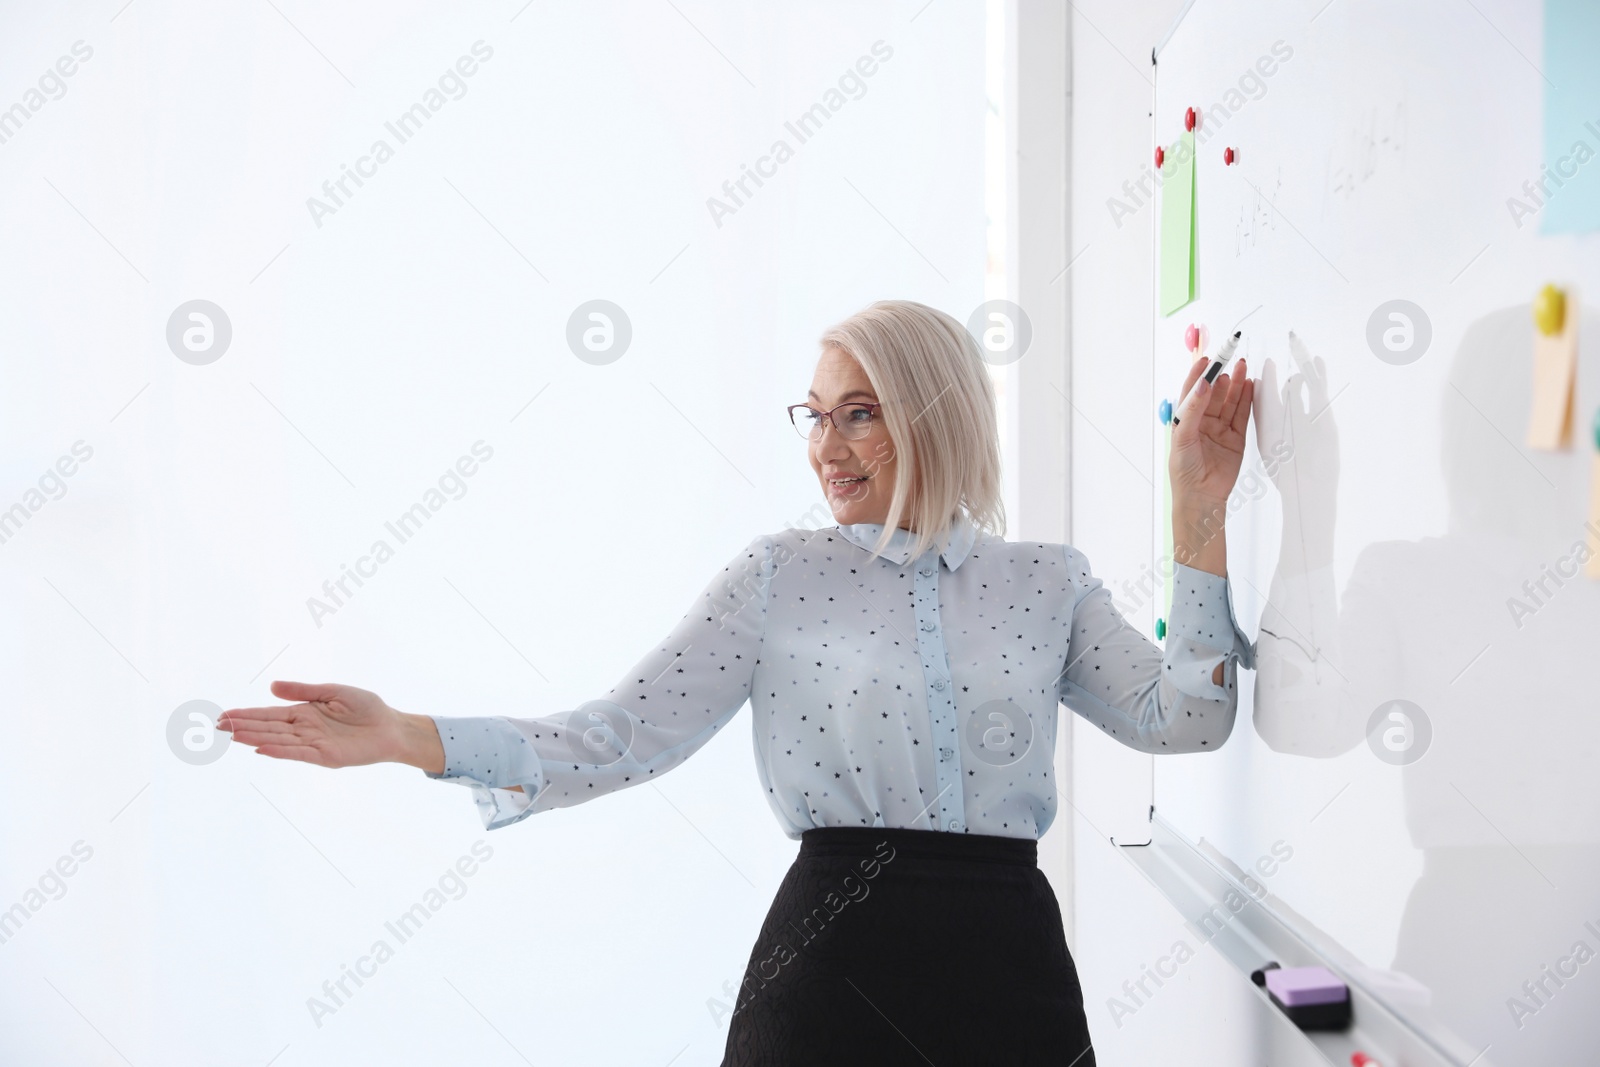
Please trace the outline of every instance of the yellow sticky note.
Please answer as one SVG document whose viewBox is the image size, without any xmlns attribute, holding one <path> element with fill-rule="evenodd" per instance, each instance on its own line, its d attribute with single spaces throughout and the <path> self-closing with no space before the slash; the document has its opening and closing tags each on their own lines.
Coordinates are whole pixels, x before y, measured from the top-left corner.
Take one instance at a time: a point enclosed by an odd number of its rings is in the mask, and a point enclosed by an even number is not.
<svg viewBox="0 0 1600 1067">
<path fill-rule="evenodd" d="M 1167 315 L 1189 303 L 1193 298 L 1195 242 L 1195 194 L 1194 171 L 1195 153 L 1193 133 L 1187 130 L 1166 152 L 1162 167 L 1159 292 L 1160 314 Z"/>
<path fill-rule="evenodd" d="M 1566 298 L 1563 328 L 1559 334 L 1548 335 L 1534 328 L 1533 398 L 1526 442 L 1530 448 L 1553 450 L 1565 448 L 1570 443 L 1573 418 L 1574 385 L 1577 357 L 1577 324 L 1579 317 L 1576 297 L 1569 293 Z"/>
</svg>

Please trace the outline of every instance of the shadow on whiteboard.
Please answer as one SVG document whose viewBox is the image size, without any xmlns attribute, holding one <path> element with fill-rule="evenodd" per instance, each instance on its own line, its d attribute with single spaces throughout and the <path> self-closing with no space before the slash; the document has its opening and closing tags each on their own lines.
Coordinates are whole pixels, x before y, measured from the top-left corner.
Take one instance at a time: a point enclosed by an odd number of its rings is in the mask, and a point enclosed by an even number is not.
<svg viewBox="0 0 1600 1067">
<path fill-rule="evenodd" d="M 1286 444 L 1290 457 L 1273 475 L 1283 503 L 1283 538 L 1258 640 L 1254 727 L 1270 749 L 1289 757 L 1330 759 L 1363 744 L 1402 777 L 1407 831 L 1424 856 L 1424 870 L 1406 902 L 1393 968 L 1431 991 L 1431 1007 L 1413 997 L 1400 1011 L 1426 1015 L 1482 1046 L 1500 1063 L 1569 1064 L 1575 1049 L 1600 1049 L 1600 830 L 1600 704 L 1593 667 L 1600 659 L 1600 582 L 1583 576 L 1594 449 L 1587 416 L 1596 392 L 1580 379 L 1572 443 L 1568 451 L 1538 452 L 1524 445 L 1531 402 L 1533 331 L 1528 305 L 1495 310 L 1466 329 L 1442 390 L 1440 471 L 1450 501 L 1447 529 L 1439 536 L 1367 544 L 1357 554 L 1342 592 L 1335 589 L 1335 533 L 1338 500 L 1360 501 L 1360 485 L 1340 486 L 1340 434 L 1360 434 L 1362 446 L 1416 439 L 1378 425 L 1338 425 L 1338 415 L 1360 405 L 1331 403 L 1326 364 L 1293 341 L 1294 373 L 1280 386 L 1270 360 L 1257 391 L 1257 442 L 1263 456 Z M 1600 318 L 1585 317 L 1579 337 L 1600 338 Z M 1425 469 L 1428 457 L 1408 456 L 1406 465 Z M 1374 388 L 1374 378 L 1349 385 Z"/>
</svg>

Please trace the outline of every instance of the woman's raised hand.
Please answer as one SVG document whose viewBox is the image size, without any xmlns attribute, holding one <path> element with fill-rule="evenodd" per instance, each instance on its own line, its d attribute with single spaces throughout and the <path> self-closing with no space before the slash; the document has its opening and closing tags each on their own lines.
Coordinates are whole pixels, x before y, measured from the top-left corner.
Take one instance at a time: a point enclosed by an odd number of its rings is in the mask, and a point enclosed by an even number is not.
<svg viewBox="0 0 1600 1067">
<path fill-rule="evenodd" d="M 315 684 L 275 680 L 270 687 L 274 696 L 301 702 L 277 706 L 227 709 L 219 718 L 216 729 L 229 731 L 234 741 L 254 747 L 259 753 L 275 758 L 297 760 L 334 768 L 405 760 L 407 725 L 403 716 L 371 691 L 337 683 Z"/>
<path fill-rule="evenodd" d="M 1246 376 L 1246 360 L 1241 356 L 1228 373 L 1220 373 L 1212 383 L 1206 383 L 1201 376 L 1212 362 L 1211 356 L 1197 356 L 1187 375 L 1175 414 L 1179 417 L 1173 430 L 1169 458 L 1169 473 L 1175 511 L 1189 505 L 1214 507 L 1225 504 L 1240 471 L 1254 392 L 1254 382 Z"/>
</svg>

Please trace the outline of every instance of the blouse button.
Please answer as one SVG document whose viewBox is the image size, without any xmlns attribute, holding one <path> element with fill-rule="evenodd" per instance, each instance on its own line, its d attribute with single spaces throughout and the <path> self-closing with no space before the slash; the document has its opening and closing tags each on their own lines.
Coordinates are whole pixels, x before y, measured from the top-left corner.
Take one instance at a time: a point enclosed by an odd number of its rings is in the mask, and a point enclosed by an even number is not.
<svg viewBox="0 0 1600 1067">
<path fill-rule="evenodd" d="M 921 629 L 925 631 L 930 631 L 934 630 L 936 625 L 933 621 L 930 620 L 922 622 Z"/>
<path fill-rule="evenodd" d="M 945 747 L 940 749 L 941 757 L 946 760 L 950 759 L 953 754 L 953 748 Z"/>
<path fill-rule="evenodd" d="M 957 831 L 960 826 L 959 820 L 955 819 L 950 819 L 947 826 L 950 831 Z"/>
<path fill-rule="evenodd" d="M 941 679 L 937 679 L 932 683 L 935 690 L 943 690 L 946 686 L 945 680 Z"/>
<path fill-rule="evenodd" d="M 932 567 L 924 566 L 919 569 L 920 574 L 925 577 L 931 576 L 933 573 Z"/>
</svg>

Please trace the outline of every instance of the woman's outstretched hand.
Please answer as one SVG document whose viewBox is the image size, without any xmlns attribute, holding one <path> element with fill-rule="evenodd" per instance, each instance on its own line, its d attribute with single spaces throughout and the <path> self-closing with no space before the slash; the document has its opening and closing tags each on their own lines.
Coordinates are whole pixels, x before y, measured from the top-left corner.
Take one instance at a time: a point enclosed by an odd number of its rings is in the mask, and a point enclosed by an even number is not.
<svg viewBox="0 0 1600 1067">
<path fill-rule="evenodd" d="M 217 729 L 230 731 L 234 741 L 254 747 L 259 753 L 275 758 L 297 760 L 332 768 L 401 761 L 439 774 L 443 769 L 443 752 L 431 720 L 426 716 L 407 715 L 389 707 L 375 692 L 336 683 L 313 684 L 279 680 L 270 685 L 274 697 L 301 702 L 277 706 L 227 709 L 218 720 Z"/>
</svg>

